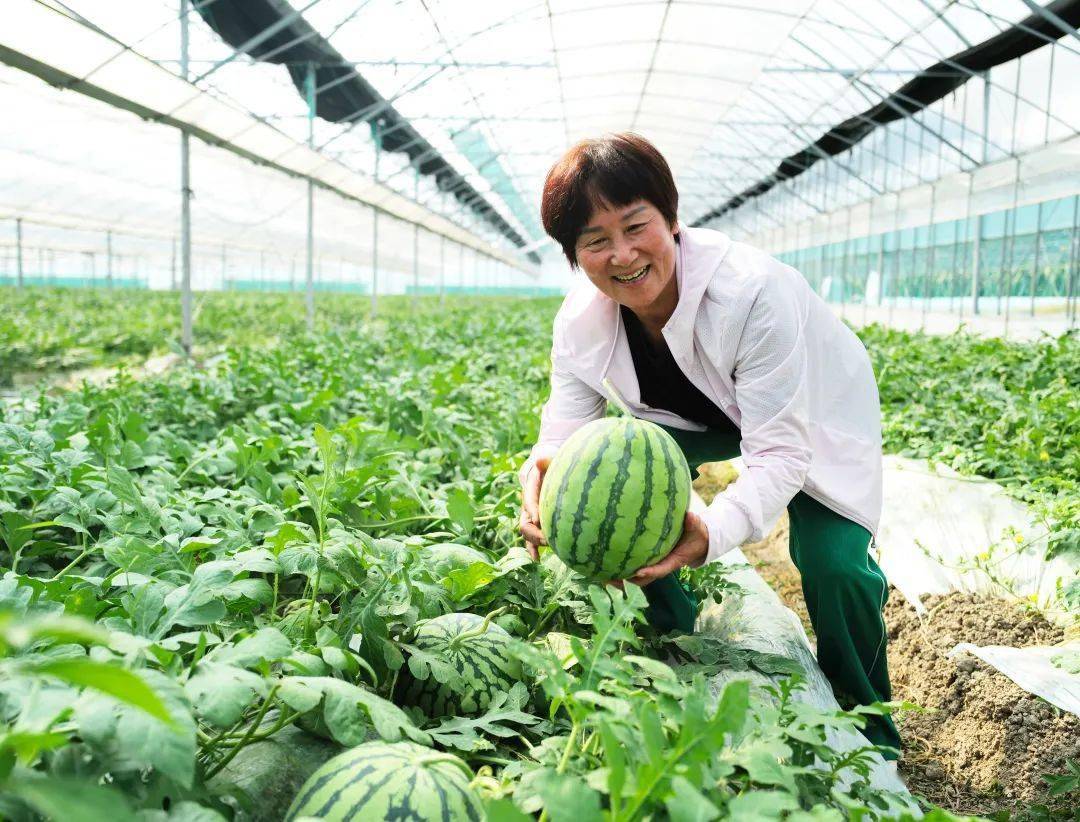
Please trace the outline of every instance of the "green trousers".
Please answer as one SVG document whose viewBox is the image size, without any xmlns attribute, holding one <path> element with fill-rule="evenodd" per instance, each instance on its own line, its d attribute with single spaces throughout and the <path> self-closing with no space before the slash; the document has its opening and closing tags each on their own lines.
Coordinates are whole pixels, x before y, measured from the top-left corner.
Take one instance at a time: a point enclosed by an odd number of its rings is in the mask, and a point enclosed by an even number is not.
<svg viewBox="0 0 1080 822">
<path fill-rule="evenodd" d="M 818 662 L 843 707 L 892 699 L 886 652 L 887 635 L 882 613 L 889 592 L 884 574 L 868 552 L 873 535 L 863 527 L 837 513 L 800 491 L 787 506 L 790 523 L 789 553 L 801 576 L 803 593 L 817 641 Z M 651 603 L 645 617 L 659 630 L 692 630 L 697 604 L 673 576 L 656 581 L 643 590 Z M 695 432 L 666 428 L 681 447 L 696 479 L 696 467 L 703 463 L 730 459 L 739 455 L 739 432 L 733 429 Z M 875 744 L 900 749 L 900 738 L 891 717 L 868 717 L 864 735 Z"/>
</svg>

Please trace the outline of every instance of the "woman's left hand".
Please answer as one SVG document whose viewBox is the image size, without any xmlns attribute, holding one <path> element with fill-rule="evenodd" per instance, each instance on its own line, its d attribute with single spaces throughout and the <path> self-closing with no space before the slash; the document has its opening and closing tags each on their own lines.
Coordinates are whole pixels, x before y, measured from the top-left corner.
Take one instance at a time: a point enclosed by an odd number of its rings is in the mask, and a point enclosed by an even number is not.
<svg viewBox="0 0 1080 822">
<path fill-rule="evenodd" d="M 705 523 L 698 515 L 688 512 L 685 517 L 683 532 L 679 541 L 668 555 L 658 562 L 650 566 L 643 567 L 627 580 L 640 586 L 644 586 L 675 571 L 682 566 L 699 567 L 706 559 L 709 543 L 709 535 Z"/>
</svg>

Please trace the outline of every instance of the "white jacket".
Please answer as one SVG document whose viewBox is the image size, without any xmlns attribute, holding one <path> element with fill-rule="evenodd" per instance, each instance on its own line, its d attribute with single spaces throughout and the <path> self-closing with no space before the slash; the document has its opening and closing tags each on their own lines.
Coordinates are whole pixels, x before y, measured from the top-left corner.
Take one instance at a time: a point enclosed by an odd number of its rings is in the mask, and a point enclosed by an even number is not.
<svg viewBox="0 0 1080 822">
<path fill-rule="evenodd" d="M 741 456 L 746 467 L 735 482 L 714 499 L 703 516 L 709 532 L 708 562 L 743 543 L 763 539 L 794 495 L 800 490 L 876 535 L 882 504 L 882 471 L 879 396 L 868 354 L 855 334 L 837 318 L 799 272 L 759 250 L 712 230 L 683 228 L 675 257 L 679 304 L 662 331 L 674 359 L 692 383 L 731 418 L 741 431 Z M 704 430 L 704 426 L 643 403 L 618 305 L 585 279 L 568 293 L 554 321 L 550 396 L 542 411 L 540 436 L 521 472 L 523 482 L 538 457 L 551 456 L 577 428 L 605 414 L 607 395 L 601 384 L 608 377 L 635 417 L 682 429 Z"/>
</svg>

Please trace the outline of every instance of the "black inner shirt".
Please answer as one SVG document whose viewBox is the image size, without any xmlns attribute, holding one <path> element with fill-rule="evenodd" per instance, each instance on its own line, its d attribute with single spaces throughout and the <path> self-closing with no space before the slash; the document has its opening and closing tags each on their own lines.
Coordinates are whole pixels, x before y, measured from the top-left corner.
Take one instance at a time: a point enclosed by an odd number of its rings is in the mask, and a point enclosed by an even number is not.
<svg viewBox="0 0 1080 822">
<path fill-rule="evenodd" d="M 669 411 L 681 417 L 704 425 L 711 429 L 726 429 L 738 432 L 736 426 L 722 410 L 691 383 L 676 362 L 665 341 L 655 343 L 649 338 L 643 325 L 633 311 L 624 306 L 619 306 L 640 388 L 641 401 L 650 407 Z"/>
</svg>

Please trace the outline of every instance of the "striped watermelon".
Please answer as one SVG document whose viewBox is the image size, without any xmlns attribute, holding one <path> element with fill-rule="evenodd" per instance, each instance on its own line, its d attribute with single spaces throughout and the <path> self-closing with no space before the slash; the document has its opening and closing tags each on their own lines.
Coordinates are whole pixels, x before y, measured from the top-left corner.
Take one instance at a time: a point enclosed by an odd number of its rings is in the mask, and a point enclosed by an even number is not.
<svg viewBox="0 0 1080 822">
<path fill-rule="evenodd" d="M 439 683 L 433 676 L 425 680 L 418 680 L 410 676 L 404 677 L 400 698 L 407 704 L 416 705 L 432 716 L 482 714 L 495 695 L 507 692 L 523 675 L 520 663 L 505 650 L 512 636 L 493 621 L 486 625 L 483 617 L 470 613 L 450 613 L 425 622 L 417 631 L 414 644 L 420 649 L 448 663 L 465 680 L 463 685 Z"/>
<path fill-rule="evenodd" d="M 654 423 L 629 417 L 599 419 L 582 427 L 563 444 L 552 461 L 545 476 L 540 499 L 541 528 L 553 550 L 566 564 L 588 577 L 600 581 L 625 578 L 668 554 L 680 537 L 689 503 L 691 480 L 687 461 L 673 438 Z"/>
<path fill-rule="evenodd" d="M 306 818 L 340 822 L 347 820 L 383 820 L 394 819 L 438 822 L 479 821 L 485 817 L 481 800 L 470 788 L 472 773 L 466 764 L 455 756 L 409 742 L 388 743 L 377 741 L 363 744 L 334 757 L 313 773 L 293 800 L 286 817 L 287 822 Z"/>
</svg>

